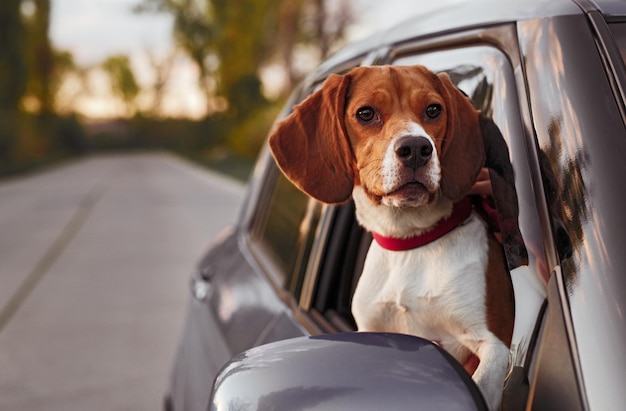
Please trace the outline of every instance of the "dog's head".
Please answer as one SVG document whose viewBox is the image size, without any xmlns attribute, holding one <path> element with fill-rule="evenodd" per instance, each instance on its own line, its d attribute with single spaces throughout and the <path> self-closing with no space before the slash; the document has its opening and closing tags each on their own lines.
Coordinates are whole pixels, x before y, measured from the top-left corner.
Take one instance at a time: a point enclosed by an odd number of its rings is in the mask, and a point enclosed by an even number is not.
<svg viewBox="0 0 626 411">
<path fill-rule="evenodd" d="M 415 207 L 427 204 L 442 196 L 452 201 L 459 199 L 470 190 L 484 161 L 484 151 L 477 112 L 467 97 L 454 86 L 446 74 L 437 75 L 422 66 L 379 66 L 357 68 L 344 75 L 331 75 L 321 88 L 295 107 L 293 112 L 278 124 L 270 136 L 270 147 L 279 166 L 288 178 L 310 196 L 327 203 L 342 203 L 349 199 L 355 185 L 360 185 L 371 200 L 378 204 L 396 207 Z"/>
</svg>

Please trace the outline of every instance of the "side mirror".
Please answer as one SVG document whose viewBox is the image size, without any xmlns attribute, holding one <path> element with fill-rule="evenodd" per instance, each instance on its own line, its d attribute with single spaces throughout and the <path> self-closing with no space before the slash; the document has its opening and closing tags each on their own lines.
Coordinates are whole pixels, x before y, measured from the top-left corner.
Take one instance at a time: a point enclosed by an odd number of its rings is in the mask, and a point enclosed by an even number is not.
<svg viewBox="0 0 626 411">
<path fill-rule="evenodd" d="M 341 333 L 290 339 L 256 347 L 237 356 L 224 366 L 216 378 L 210 400 L 210 410 L 360 410 L 369 409 L 392 410 L 488 410 L 478 389 L 464 369 L 449 354 L 430 342 L 416 337 L 398 334 L 374 333 Z"/>
</svg>

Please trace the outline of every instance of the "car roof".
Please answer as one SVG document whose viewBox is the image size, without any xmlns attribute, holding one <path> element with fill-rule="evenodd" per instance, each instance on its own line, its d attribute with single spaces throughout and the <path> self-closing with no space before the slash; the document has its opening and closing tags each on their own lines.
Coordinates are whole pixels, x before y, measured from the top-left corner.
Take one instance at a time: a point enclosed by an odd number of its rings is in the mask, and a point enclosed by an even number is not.
<svg viewBox="0 0 626 411">
<path fill-rule="evenodd" d="M 365 39 L 351 44 L 345 47 L 325 61 L 318 69 L 312 77 L 319 78 L 323 73 L 327 73 L 339 65 L 391 44 L 396 44 L 423 36 L 439 34 L 460 30 L 532 19 L 580 14 L 592 11 L 598 11 L 608 16 L 626 15 L 626 3 L 622 0 L 473 0 L 461 2 L 444 3 L 441 7 L 433 11 L 423 12 L 418 4 L 403 8 L 397 12 L 411 17 L 389 29 L 375 34 Z"/>
</svg>

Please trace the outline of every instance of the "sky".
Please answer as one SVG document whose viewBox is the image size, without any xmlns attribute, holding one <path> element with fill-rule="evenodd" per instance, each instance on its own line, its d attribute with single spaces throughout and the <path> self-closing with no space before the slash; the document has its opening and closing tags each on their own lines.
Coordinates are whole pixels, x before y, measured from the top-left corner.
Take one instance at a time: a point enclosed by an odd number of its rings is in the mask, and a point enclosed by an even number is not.
<svg viewBox="0 0 626 411">
<path fill-rule="evenodd" d="M 77 64 L 82 67 L 95 66 L 114 54 L 129 54 L 140 84 L 149 85 L 154 79 L 154 73 L 151 68 L 150 58 L 160 60 L 167 58 L 173 49 L 172 30 L 172 19 L 168 14 L 133 13 L 132 8 L 142 0 L 52 0 L 51 26 L 50 33 L 54 48 L 71 51 Z M 196 84 L 196 68 L 182 53 L 176 56 L 168 87 L 165 109 L 171 115 L 201 117 L 204 111 L 204 103 Z M 425 7 L 433 7 L 433 2 L 424 0 L 352 0 L 352 7 L 357 23 L 351 32 L 354 40 L 376 31 L 387 28 L 408 16 L 401 11 L 410 5 L 414 8 L 416 3 L 423 3 Z M 82 113 L 92 117 L 111 117 L 122 114 L 122 107 L 113 100 L 109 94 L 103 73 L 94 73 L 90 79 L 89 95 L 79 95 L 78 90 L 81 86 L 76 82 L 68 84 L 64 91 L 65 100 L 80 108 Z"/>
<path fill-rule="evenodd" d="M 165 51 L 172 46 L 171 35 L 172 19 L 167 14 L 134 14 L 131 8 L 141 0 L 52 0 L 51 27 L 51 36 L 54 43 L 60 49 L 71 49 L 80 64 L 92 64 L 97 63 L 109 55 L 119 53 L 130 54 L 148 49 L 155 51 Z"/>
</svg>

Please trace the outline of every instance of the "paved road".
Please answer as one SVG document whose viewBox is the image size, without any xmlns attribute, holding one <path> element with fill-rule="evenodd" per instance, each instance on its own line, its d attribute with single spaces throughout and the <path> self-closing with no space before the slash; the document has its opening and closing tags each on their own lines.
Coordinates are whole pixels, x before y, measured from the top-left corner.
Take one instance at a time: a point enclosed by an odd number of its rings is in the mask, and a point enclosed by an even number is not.
<svg viewBox="0 0 626 411">
<path fill-rule="evenodd" d="M 183 320 L 189 274 L 211 240 L 226 224 L 235 220 L 243 194 L 242 186 L 197 168 L 176 157 L 165 154 L 135 154 L 90 158 L 37 175 L 0 183 L 0 410 L 159 410 Z"/>
</svg>

